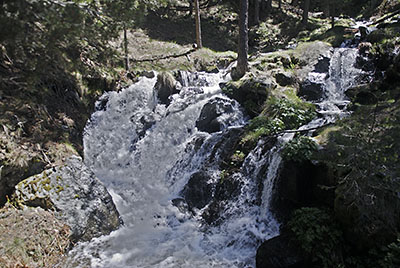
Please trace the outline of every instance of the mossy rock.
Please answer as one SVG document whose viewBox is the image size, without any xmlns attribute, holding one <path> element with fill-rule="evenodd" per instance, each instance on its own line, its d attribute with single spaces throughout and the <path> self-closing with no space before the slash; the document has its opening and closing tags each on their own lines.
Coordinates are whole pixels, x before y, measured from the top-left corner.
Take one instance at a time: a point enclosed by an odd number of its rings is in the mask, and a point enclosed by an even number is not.
<svg viewBox="0 0 400 268">
<path fill-rule="evenodd" d="M 76 155 L 67 160 L 66 165 L 46 170 L 39 174 L 28 178 L 17 185 L 11 201 L 16 207 L 41 207 L 47 210 L 55 211 L 57 217 L 71 227 L 72 232 L 71 237 L 72 241 L 86 241 L 99 236 L 107 234 L 118 228 L 121 222 L 118 213 L 110 195 L 106 189 L 88 168 L 83 163 L 81 158 Z"/>
<path fill-rule="evenodd" d="M 239 102 L 244 108 L 248 115 L 253 117 L 260 113 L 262 109 L 264 103 L 267 99 L 270 93 L 277 86 L 273 80 L 267 78 L 263 79 L 256 79 L 247 75 L 238 81 L 231 81 L 223 85 L 222 84 L 222 89 L 225 94 Z"/>
</svg>

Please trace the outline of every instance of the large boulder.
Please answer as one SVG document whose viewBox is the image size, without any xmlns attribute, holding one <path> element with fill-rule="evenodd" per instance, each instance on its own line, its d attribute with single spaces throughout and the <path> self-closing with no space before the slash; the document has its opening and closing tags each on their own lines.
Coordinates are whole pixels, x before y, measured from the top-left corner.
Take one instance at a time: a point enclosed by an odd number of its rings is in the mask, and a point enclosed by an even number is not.
<svg viewBox="0 0 400 268">
<path fill-rule="evenodd" d="M 200 171 L 192 174 L 188 182 L 183 189 L 182 194 L 186 202 L 190 209 L 196 208 L 200 209 L 206 206 L 211 200 L 213 196 L 213 186 L 211 182 L 210 183 L 211 178 L 206 172 Z"/>
<path fill-rule="evenodd" d="M 275 185 L 275 193 L 272 198 L 271 203 L 271 208 L 276 217 L 282 221 L 286 221 L 290 218 L 293 211 L 298 208 L 319 205 L 327 206 L 332 208 L 334 205 L 335 196 L 334 187 L 336 184 L 334 171 L 326 165 L 322 163 L 313 163 L 309 161 L 296 162 L 292 161 L 284 161 L 281 166 Z"/>
<path fill-rule="evenodd" d="M 72 232 L 71 237 L 71 241 L 87 241 L 95 237 L 108 234 L 119 227 L 121 223 L 119 214 L 114 204 L 111 196 L 101 182 L 96 178 L 94 174 L 83 162 L 79 156 L 73 156 L 66 161 L 66 166 L 61 166 L 46 170 L 39 174 L 28 178 L 17 185 L 12 200 L 20 206 L 41 207 L 48 210 L 52 210 L 56 211 L 56 216 L 70 226 Z"/>
<path fill-rule="evenodd" d="M 223 83 L 220 85 L 224 93 L 229 97 L 234 99 L 240 103 L 247 113 L 249 115 L 253 117 L 257 115 L 262 111 L 262 107 L 264 103 L 268 97 L 271 91 L 277 87 L 275 81 L 270 77 L 257 77 L 257 80 L 249 75 L 247 75 L 238 81 L 231 81 L 227 83 Z"/>
<path fill-rule="evenodd" d="M 167 72 L 162 72 L 157 75 L 157 81 L 155 85 L 155 90 L 157 94 L 157 96 L 161 103 L 169 105 L 168 104 L 170 103 L 170 99 L 169 97 L 174 94 L 177 93 L 176 81 L 174 77 L 171 73 Z"/>
<path fill-rule="evenodd" d="M 300 86 L 299 90 L 298 95 L 309 101 L 317 101 L 323 99 L 325 95 L 324 85 L 325 85 L 326 74 L 315 73 L 313 72 L 309 74 L 309 75 Z"/>
<path fill-rule="evenodd" d="M 296 79 L 293 73 L 291 72 L 284 71 L 276 73 L 274 77 L 275 77 L 276 82 L 281 86 L 287 86 L 295 84 L 296 80 Z"/>
<path fill-rule="evenodd" d="M 256 258 L 256 268 L 303 268 L 308 267 L 305 262 L 301 251 L 297 245 L 286 235 L 280 235 L 264 242 L 260 246 L 257 251 Z"/>
<path fill-rule="evenodd" d="M 199 117 L 196 122 L 196 127 L 201 131 L 210 133 L 217 132 L 221 130 L 233 120 L 235 120 L 235 115 L 234 117 L 236 103 L 232 100 L 217 97 L 211 100 L 203 106 L 201 113 Z M 225 116 L 230 113 L 233 116 Z"/>
</svg>

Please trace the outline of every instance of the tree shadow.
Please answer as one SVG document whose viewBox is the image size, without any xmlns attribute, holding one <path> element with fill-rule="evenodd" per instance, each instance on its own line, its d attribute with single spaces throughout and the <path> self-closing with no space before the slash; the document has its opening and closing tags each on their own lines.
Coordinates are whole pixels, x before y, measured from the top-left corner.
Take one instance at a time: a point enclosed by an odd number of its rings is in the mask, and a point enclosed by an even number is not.
<svg viewBox="0 0 400 268">
<path fill-rule="evenodd" d="M 190 45 L 196 42 L 195 29 L 195 21 L 193 17 L 175 14 L 170 16 L 166 15 L 164 17 L 151 11 L 140 25 L 141 28 L 145 30 L 150 38 L 162 41 L 173 42 L 182 45 Z M 216 19 L 211 18 L 207 16 L 207 17 L 201 19 L 202 37 L 203 46 L 211 49 L 215 51 L 219 51 L 236 50 L 237 34 L 237 21 L 233 20 L 228 20 L 222 23 Z"/>
</svg>

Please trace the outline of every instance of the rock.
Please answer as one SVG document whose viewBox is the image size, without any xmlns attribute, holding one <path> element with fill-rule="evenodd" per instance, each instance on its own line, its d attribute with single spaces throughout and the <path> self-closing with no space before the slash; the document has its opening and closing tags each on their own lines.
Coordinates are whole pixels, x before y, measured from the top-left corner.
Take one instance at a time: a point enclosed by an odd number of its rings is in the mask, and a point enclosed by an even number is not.
<svg viewBox="0 0 400 268">
<path fill-rule="evenodd" d="M 345 94 L 353 101 L 351 102 L 358 103 L 364 105 L 369 105 L 376 104 L 378 100 L 376 96 L 378 92 L 380 85 L 380 84 L 376 82 L 371 82 L 373 83 L 365 84 L 361 84 L 348 89 Z"/>
<path fill-rule="evenodd" d="M 291 241 L 289 236 L 285 235 L 280 235 L 278 236 L 266 241 L 258 248 L 256 256 L 256 268 L 304 268 L 308 267 L 305 262 L 301 252 L 297 246 Z"/>
<path fill-rule="evenodd" d="M 139 74 L 142 76 L 147 77 L 145 78 L 150 78 L 150 79 L 155 77 L 155 72 L 153 71 L 143 71 Z"/>
<path fill-rule="evenodd" d="M 81 157 L 73 156 L 66 161 L 66 166 L 61 166 L 46 170 L 39 174 L 28 178 L 17 185 L 13 197 L 13 201 L 22 206 L 41 207 L 48 210 L 56 210 L 56 216 L 70 226 L 72 234 L 71 237 L 72 241 L 87 241 L 99 236 L 108 234 L 120 226 L 121 221 L 111 196 L 102 184 L 82 161 Z"/>
<path fill-rule="evenodd" d="M 296 82 L 296 80 L 293 74 L 289 72 L 280 72 L 276 74 L 275 75 L 275 79 L 277 83 L 281 86 L 285 86 L 292 85 Z"/>
<path fill-rule="evenodd" d="M 276 83 L 269 77 L 260 77 L 256 79 L 246 76 L 238 81 L 232 81 L 225 84 L 219 84 L 225 94 L 229 97 L 234 99 L 240 103 L 249 116 L 253 117 L 257 115 L 261 112 L 263 105 L 269 95 L 270 92 L 277 87 Z"/>
<path fill-rule="evenodd" d="M 155 85 L 155 90 L 157 93 L 158 98 L 162 104 L 167 104 L 167 106 L 170 102 L 169 97 L 174 94 L 177 93 L 176 82 L 175 78 L 174 77 L 171 73 L 167 72 L 160 72 L 157 77 L 157 81 Z"/>
<path fill-rule="evenodd" d="M 107 104 L 109 100 L 109 95 L 107 94 L 103 94 L 98 100 L 97 102 L 96 100 L 95 107 L 95 111 L 106 111 L 107 109 Z"/>
<path fill-rule="evenodd" d="M 324 91 L 324 84 L 323 79 L 316 79 L 309 77 L 300 85 L 300 89 L 299 90 L 298 95 L 302 97 L 308 101 L 317 101 L 323 99 L 325 94 Z"/>
<path fill-rule="evenodd" d="M 324 56 L 326 55 L 321 55 L 318 59 L 318 61 L 316 65 L 314 67 L 314 71 L 312 72 L 321 73 L 327 73 L 329 72 L 330 62 L 330 57 Z"/>
<path fill-rule="evenodd" d="M 336 185 L 335 178 L 333 171 L 325 165 L 320 163 L 316 164 L 308 161 L 300 163 L 289 161 L 284 161 L 281 166 L 278 177 L 275 183 L 275 193 L 272 198 L 271 203 L 271 209 L 277 218 L 283 222 L 289 219 L 293 210 L 302 207 L 306 207 L 316 205 L 322 205 L 333 208 L 335 196 L 334 187 Z"/>
<path fill-rule="evenodd" d="M 14 191 L 15 186 L 21 181 L 25 178 L 41 172 L 45 169 L 46 164 L 39 155 L 35 154 L 35 152 L 30 150 L 17 150 L 22 153 L 18 155 L 20 158 L 25 160 L 27 162 L 17 162 L 12 159 L 12 161 L 4 161 L 8 159 L 2 153 L 9 148 L 0 148 L 0 206 L 4 205 L 7 200 L 6 196 L 10 197 Z M 4 135 L 0 134 L 0 145 L 7 144 L 2 142 L 7 140 L 9 138 Z"/>
<path fill-rule="evenodd" d="M 217 132 L 223 129 L 224 125 L 228 124 L 232 117 L 225 115 L 229 114 L 233 114 L 235 109 L 234 110 L 235 103 L 234 101 L 217 97 L 211 100 L 203 106 L 201 113 L 199 117 L 196 122 L 196 126 L 198 130 L 210 133 Z"/>
<path fill-rule="evenodd" d="M 209 205 L 204 211 L 201 216 L 209 224 L 215 225 L 219 224 L 219 220 L 222 212 L 224 212 L 226 209 L 227 200 L 232 200 L 240 194 L 240 190 L 243 184 L 234 176 L 229 176 L 226 178 L 222 179 L 219 183 L 215 185 L 215 192 L 212 200 Z"/>
<path fill-rule="evenodd" d="M 322 73 L 326 73 L 325 70 L 329 69 L 328 61 L 331 57 L 333 53 L 332 47 L 328 44 L 320 41 L 311 42 L 299 44 L 296 50 L 297 55 L 301 64 L 300 68 L 295 70 L 296 75 L 300 81 L 304 81 L 308 76 L 309 72 Z"/>
<path fill-rule="evenodd" d="M 213 185 L 209 182 L 211 178 L 207 173 L 203 171 L 199 171 L 191 175 L 189 180 L 182 191 L 182 195 L 184 198 L 190 209 L 196 208 L 200 209 L 204 207 L 211 201 L 213 194 Z"/>
</svg>

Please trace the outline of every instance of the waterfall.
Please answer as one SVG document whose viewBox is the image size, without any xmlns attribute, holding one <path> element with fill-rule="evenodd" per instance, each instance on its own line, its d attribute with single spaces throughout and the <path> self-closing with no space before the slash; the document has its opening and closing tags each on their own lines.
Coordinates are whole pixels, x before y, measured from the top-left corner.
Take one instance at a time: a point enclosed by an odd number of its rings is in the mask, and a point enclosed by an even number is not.
<svg viewBox="0 0 400 268">
<path fill-rule="evenodd" d="M 270 212 L 269 203 L 281 161 L 280 150 L 286 142 L 293 138 L 294 134 L 285 134 L 278 138 L 278 142 L 266 151 L 265 141 L 261 141 L 247 156 L 239 168 L 229 179 L 232 184 L 223 189 L 224 170 L 219 170 L 225 151 L 231 142 L 230 138 L 238 135 L 246 122 L 239 105 L 222 94 L 218 85 L 228 76 L 223 72 L 215 74 L 180 72 L 179 92 L 171 97 L 171 102 L 168 106 L 158 103 L 154 87 L 157 78 L 141 78 L 139 82 L 119 92 L 105 93 L 96 104 L 96 110 L 86 127 L 84 135 L 85 162 L 105 185 L 111 194 L 124 222 L 124 226 L 110 234 L 76 246 L 71 253 L 70 267 L 136 267 L 254 267 L 256 249 L 262 242 L 279 234 L 279 224 Z M 352 67 L 355 60 L 356 50 L 340 48 L 335 50 L 331 60 L 329 74 L 323 77 L 325 86 L 325 98 L 316 102 L 320 116 L 301 128 L 306 129 L 332 122 L 345 114 L 346 101 L 344 91 L 352 85 L 359 72 Z M 198 121 L 207 105 L 217 110 L 224 109 L 218 116 L 221 130 L 209 133 L 199 129 Z M 185 193 L 193 191 L 202 197 L 202 204 L 192 204 L 186 199 Z M 190 189 L 194 177 L 203 181 Z M 228 192 L 219 197 L 219 190 Z"/>
<path fill-rule="evenodd" d="M 239 133 L 245 121 L 239 105 L 222 94 L 218 85 L 224 79 L 225 74 L 186 73 L 182 71 L 180 92 L 172 96 L 172 100 L 169 106 L 157 103 L 157 99 L 153 89 L 157 79 L 143 78 L 137 83 L 119 92 L 110 92 L 103 95 L 96 105 L 97 110 L 92 116 L 85 130 L 84 140 L 85 152 L 85 162 L 105 185 L 111 193 L 124 222 L 124 226 L 110 235 L 79 244 L 71 253 L 75 266 L 109 267 L 246 267 L 254 265 L 254 258 L 257 247 L 264 240 L 277 235 L 279 226 L 269 213 L 262 214 L 256 199 L 259 186 L 257 181 L 244 172 L 233 173 L 232 180 L 240 186 L 231 199 L 224 200 L 225 208 L 220 211 L 218 224 L 204 222 L 203 216 L 212 204 L 210 202 L 203 207 L 188 209 L 186 204 L 180 205 L 183 190 L 193 175 L 202 172 L 208 176 L 208 181 L 204 182 L 214 189 L 218 187 L 222 174 L 218 167 L 223 153 L 221 147 L 235 133 Z M 228 110 L 218 118 L 222 129 L 216 132 L 209 133 L 198 130 L 196 123 L 206 104 L 214 102 L 220 103 Z"/>
</svg>

